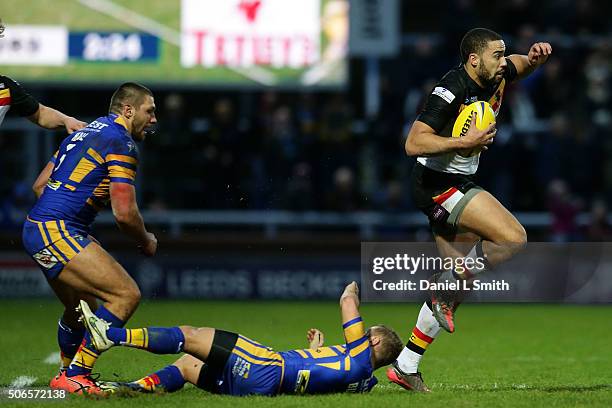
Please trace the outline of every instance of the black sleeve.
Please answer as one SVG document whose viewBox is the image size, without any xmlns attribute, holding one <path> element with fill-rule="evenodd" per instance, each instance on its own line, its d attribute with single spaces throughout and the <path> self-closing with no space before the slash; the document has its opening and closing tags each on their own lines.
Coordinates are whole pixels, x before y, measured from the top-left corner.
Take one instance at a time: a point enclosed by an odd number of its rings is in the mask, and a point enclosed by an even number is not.
<svg viewBox="0 0 612 408">
<path fill-rule="evenodd" d="M 432 92 L 427 98 L 424 108 L 416 119 L 425 123 L 434 129 L 435 132 L 439 134 L 448 124 L 455 119 L 460 106 L 464 98 L 464 90 L 459 80 L 453 75 L 446 75 L 440 82 L 436 84 Z"/>
<path fill-rule="evenodd" d="M 10 90 L 11 104 L 11 110 L 14 110 L 20 116 L 30 116 L 37 112 L 39 108 L 39 103 L 36 99 L 26 92 L 22 86 L 17 82 L 6 76 L 0 76 L 0 83 L 2 83 Z"/>
<path fill-rule="evenodd" d="M 504 78 L 506 79 L 507 83 L 514 81 L 517 77 L 518 73 L 517 72 L 516 66 L 514 64 L 510 59 L 506 57 L 507 67 L 504 74 Z"/>
</svg>

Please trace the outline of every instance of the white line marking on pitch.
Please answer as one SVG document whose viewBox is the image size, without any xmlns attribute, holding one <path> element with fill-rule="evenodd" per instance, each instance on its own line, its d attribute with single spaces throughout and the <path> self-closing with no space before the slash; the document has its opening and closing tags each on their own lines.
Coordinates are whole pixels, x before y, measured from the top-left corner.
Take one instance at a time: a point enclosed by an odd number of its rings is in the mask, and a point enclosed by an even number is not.
<svg viewBox="0 0 612 408">
<path fill-rule="evenodd" d="M 23 388 L 32 385 L 37 379 L 37 377 L 25 376 L 19 376 L 10 384 L 9 388 Z"/>
<path fill-rule="evenodd" d="M 60 363 L 60 356 L 59 352 L 52 352 L 44 359 L 44 363 L 48 364 L 55 365 Z"/>
</svg>

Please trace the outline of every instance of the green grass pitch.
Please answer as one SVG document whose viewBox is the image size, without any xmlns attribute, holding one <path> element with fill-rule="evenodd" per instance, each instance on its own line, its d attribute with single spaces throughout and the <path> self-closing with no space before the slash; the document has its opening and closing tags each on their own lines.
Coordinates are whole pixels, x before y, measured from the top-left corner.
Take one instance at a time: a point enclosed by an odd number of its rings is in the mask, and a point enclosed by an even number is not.
<svg viewBox="0 0 612 408">
<path fill-rule="evenodd" d="M 612 357 L 610 338 L 612 306 L 520 305 L 464 305 L 457 316 L 458 331 L 454 335 L 442 334 L 429 349 L 421 367 L 425 379 L 434 391 L 426 396 L 409 393 L 388 382 L 381 368 L 376 374 L 380 382 L 371 394 L 363 395 L 342 394 L 318 396 L 247 397 L 241 398 L 211 395 L 190 386 L 175 394 L 136 396 L 93 401 L 78 397 L 69 398 L 68 406 L 124 407 L 128 406 L 167 407 L 226 406 L 241 407 L 382 406 L 519 407 L 612 406 Z M 338 305 L 334 302 L 271 302 L 147 301 L 142 304 L 129 323 L 130 327 L 186 324 L 218 327 L 239 332 L 280 350 L 305 347 L 307 328 L 316 327 L 324 331 L 327 344 L 342 343 Z M 18 376 L 37 377 L 34 386 L 45 386 L 57 367 L 44 361 L 55 349 L 56 322 L 61 310 L 59 302 L 50 300 L 14 301 L 4 300 L 0 302 L 0 387 L 6 387 Z M 99 358 L 96 370 L 106 379 L 134 380 L 172 361 L 175 356 L 157 356 L 140 350 L 115 348 Z M 362 311 L 366 324 L 385 323 L 395 327 L 405 339 L 414 322 L 419 304 L 362 304 Z M 56 406 L 67 402 L 18 403 L 0 399 L 0 406 Z"/>
</svg>

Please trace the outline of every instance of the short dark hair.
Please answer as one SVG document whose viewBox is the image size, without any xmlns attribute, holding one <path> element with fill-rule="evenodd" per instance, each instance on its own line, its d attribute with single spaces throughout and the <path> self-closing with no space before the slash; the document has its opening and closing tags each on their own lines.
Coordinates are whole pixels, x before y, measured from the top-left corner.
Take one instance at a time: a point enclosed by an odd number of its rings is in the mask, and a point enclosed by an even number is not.
<svg viewBox="0 0 612 408">
<path fill-rule="evenodd" d="M 120 113 L 123 106 L 128 104 L 138 108 L 144 101 L 144 95 L 154 96 L 150 89 L 140 84 L 132 82 L 126 82 L 119 86 L 112 96 L 109 108 L 109 113 Z"/>
<path fill-rule="evenodd" d="M 489 42 L 492 41 L 502 40 L 501 35 L 491 30 L 484 28 L 474 28 L 467 32 L 462 39 L 460 45 L 460 52 L 462 63 L 467 63 L 470 53 L 475 53 L 480 56 Z"/>
<path fill-rule="evenodd" d="M 398 358 L 404 347 L 402 340 L 394 330 L 384 325 L 378 325 L 368 328 L 366 335 L 369 339 L 373 335 L 380 336 L 380 345 L 377 353 L 376 354 L 376 366 L 374 369 L 388 365 L 392 363 Z"/>
</svg>

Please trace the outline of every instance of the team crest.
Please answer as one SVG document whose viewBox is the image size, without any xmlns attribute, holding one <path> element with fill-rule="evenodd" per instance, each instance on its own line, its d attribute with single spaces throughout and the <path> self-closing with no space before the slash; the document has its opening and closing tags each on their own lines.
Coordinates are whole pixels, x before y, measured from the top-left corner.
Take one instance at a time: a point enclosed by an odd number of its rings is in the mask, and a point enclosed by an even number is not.
<svg viewBox="0 0 612 408">
<path fill-rule="evenodd" d="M 59 261 L 47 248 L 45 248 L 33 255 L 34 260 L 38 263 L 43 267 L 47 269 L 50 269 L 56 265 Z"/>
</svg>

